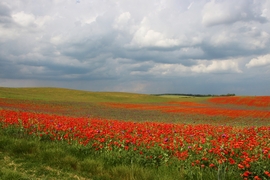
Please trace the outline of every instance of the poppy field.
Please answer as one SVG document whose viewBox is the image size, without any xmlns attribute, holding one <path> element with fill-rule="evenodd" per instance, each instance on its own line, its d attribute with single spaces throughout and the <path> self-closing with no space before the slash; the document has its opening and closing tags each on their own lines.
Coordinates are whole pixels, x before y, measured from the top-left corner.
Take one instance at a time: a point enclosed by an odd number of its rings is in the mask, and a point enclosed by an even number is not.
<svg viewBox="0 0 270 180">
<path fill-rule="evenodd" d="M 144 168 L 159 171 L 166 169 L 177 179 L 203 179 L 207 177 L 211 179 L 270 179 L 270 96 L 244 97 L 236 96 L 231 97 L 183 98 L 172 99 L 159 97 L 154 100 L 136 102 L 130 99 L 120 100 L 116 97 L 105 100 L 78 102 L 73 103 L 55 98 L 55 101 L 34 100 L 13 98 L 0 98 L 0 124 L 2 130 L 19 129 L 23 136 L 29 136 L 34 137 L 39 141 L 66 143 L 79 149 L 86 149 L 88 153 L 100 157 L 107 166 L 123 165 L 128 166 L 134 165 Z"/>
</svg>

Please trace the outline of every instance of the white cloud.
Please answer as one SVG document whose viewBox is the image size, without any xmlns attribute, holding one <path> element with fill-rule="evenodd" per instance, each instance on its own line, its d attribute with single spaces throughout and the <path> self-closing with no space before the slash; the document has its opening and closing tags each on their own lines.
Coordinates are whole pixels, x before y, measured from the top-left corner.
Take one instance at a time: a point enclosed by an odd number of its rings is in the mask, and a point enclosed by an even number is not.
<svg viewBox="0 0 270 180">
<path fill-rule="evenodd" d="M 125 12 L 123 13 L 116 19 L 117 23 L 123 24 L 121 23 L 127 23 L 129 20 L 131 16 L 129 12 Z"/>
<path fill-rule="evenodd" d="M 191 71 L 197 73 L 239 73 L 243 72 L 238 68 L 238 63 L 234 60 L 213 60 L 211 61 L 198 61 L 199 64 L 191 67 Z"/>
<path fill-rule="evenodd" d="M 63 38 L 62 35 L 58 35 L 54 36 L 50 38 L 50 42 L 55 45 L 58 45 L 62 43 L 63 42 Z"/>
<path fill-rule="evenodd" d="M 257 67 L 268 65 L 270 65 L 270 54 L 267 54 L 267 55 L 256 57 L 258 58 L 254 58 L 249 61 L 250 62 L 246 64 L 247 69 L 248 68 Z"/>
<path fill-rule="evenodd" d="M 237 34 L 233 32 L 230 32 L 226 30 L 221 30 L 219 33 L 215 34 L 210 37 L 210 41 L 214 46 L 225 45 L 237 40 L 236 38 Z"/>
<path fill-rule="evenodd" d="M 28 26 L 33 25 L 35 21 L 35 16 L 32 14 L 24 13 L 26 12 L 23 11 L 16 13 L 12 15 L 13 18 L 15 22 L 21 25 L 22 26 L 26 26 L 24 27 Z"/>
<path fill-rule="evenodd" d="M 44 26 L 44 24 L 52 20 L 52 17 L 51 17 L 47 15 L 43 16 L 36 16 L 31 13 L 26 13 L 23 11 L 22 11 L 12 14 L 12 17 L 14 21 L 15 22 L 21 26 L 26 28 L 27 27 L 34 27 L 39 28 L 43 26 Z"/>
<path fill-rule="evenodd" d="M 151 68 L 148 73 L 152 75 L 162 76 L 166 77 L 167 76 L 175 76 L 184 75 L 187 71 L 188 73 L 188 68 L 185 66 L 181 64 L 162 64 L 158 63 Z"/>
<path fill-rule="evenodd" d="M 4 43 L 5 42 L 11 40 L 13 40 L 19 37 L 20 35 L 20 33 L 15 29 L 10 29 L 3 27 L 0 25 L 0 42 Z"/>
<path fill-rule="evenodd" d="M 91 17 L 89 17 L 83 18 L 85 19 L 81 22 L 84 24 L 90 24 L 96 21 L 96 18 L 99 16 L 95 16 Z"/>
<path fill-rule="evenodd" d="M 53 17 L 47 16 L 40 16 L 36 17 L 35 21 L 34 21 L 37 26 L 40 27 L 44 26 L 46 23 L 54 19 L 51 18 Z"/>
<path fill-rule="evenodd" d="M 180 43 L 181 42 L 177 39 L 169 38 L 164 34 L 160 32 L 150 29 L 146 27 L 142 27 L 138 29 L 134 35 L 134 36 L 131 42 L 131 45 L 133 45 L 141 47 L 171 47 L 178 46 Z"/>
<path fill-rule="evenodd" d="M 231 13 L 230 12 L 230 8 L 225 6 L 222 4 L 218 4 L 214 1 L 209 1 L 204 7 L 203 11 L 202 24 L 208 26 L 225 23 L 231 22 L 237 20 L 235 19 L 236 17 Z"/>
<path fill-rule="evenodd" d="M 133 26 L 131 21 L 130 23 L 131 19 L 131 15 L 130 12 L 125 12 L 119 15 L 119 16 L 115 18 L 113 26 L 115 29 L 125 31 L 132 33 L 132 30 Z"/>
<path fill-rule="evenodd" d="M 227 24 L 234 23 L 240 21 L 257 21 L 262 23 L 267 21 L 261 9 L 256 7 L 260 5 L 259 3 L 255 3 L 249 0 L 228 1 L 217 1 L 213 0 L 204 5 L 203 12 L 202 24 L 206 26 L 211 26 L 223 24 Z"/>
<path fill-rule="evenodd" d="M 232 60 L 214 60 L 210 61 L 204 60 L 197 60 L 197 64 L 195 65 L 189 66 L 185 66 L 181 64 L 165 64 L 157 63 L 151 68 L 150 68 L 148 72 L 133 72 L 133 75 L 140 75 L 145 74 L 158 76 L 165 77 L 174 77 L 183 76 L 187 77 L 189 76 L 193 76 L 196 74 L 201 74 L 222 73 L 229 73 L 227 74 L 234 73 L 242 73 L 238 66 L 238 63 Z"/>
</svg>

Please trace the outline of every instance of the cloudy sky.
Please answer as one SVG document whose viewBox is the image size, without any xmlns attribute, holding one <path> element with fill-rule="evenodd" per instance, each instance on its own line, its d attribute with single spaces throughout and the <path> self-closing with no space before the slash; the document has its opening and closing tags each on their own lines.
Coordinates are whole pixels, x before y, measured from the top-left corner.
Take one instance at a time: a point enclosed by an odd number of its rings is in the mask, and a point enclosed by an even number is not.
<svg viewBox="0 0 270 180">
<path fill-rule="evenodd" d="M 214 94 L 234 93 L 238 95 L 270 95 L 270 0 L 140 0 L 11 0 L 1 0 L 0 5 L 0 86 L 15 87 L 61 87 L 94 91 L 116 91 L 146 93 L 181 93 Z"/>
</svg>

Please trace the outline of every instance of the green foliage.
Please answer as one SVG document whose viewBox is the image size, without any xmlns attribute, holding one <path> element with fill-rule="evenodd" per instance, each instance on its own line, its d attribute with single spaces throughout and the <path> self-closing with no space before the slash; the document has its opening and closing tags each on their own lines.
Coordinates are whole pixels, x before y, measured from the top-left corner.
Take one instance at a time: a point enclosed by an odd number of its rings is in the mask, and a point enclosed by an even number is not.
<svg viewBox="0 0 270 180">
<path fill-rule="evenodd" d="M 138 151 L 143 151 L 142 156 L 132 151 L 126 151 L 122 148 L 109 151 L 97 152 L 92 148 L 88 146 L 84 146 L 62 142 L 50 141 L 43 141 L 39 138 L 27 137 L 26 135 L 22 137 L 13 133 L 9 134 L 5 133 L 1 129 L 0 134 L 0 146 L 1 158 L 5 160 L 0 162 L 4 168 L 0 169 L 0 179 L 29 179 L 26 177 L 31 177 L 35 179 L 45 177 L 61 177 L 61 179 L 72 179 L 75 177 L 80 177 L 83 179 L 121 179 L 125 180 L 136 179 L 148 180 L 155 179 L 159 180 L 188 179 L 218 179 L 222 180 L 229 179 L 239 179 L 239 171 L 226 172 L 226 167 L 220 166 L 218 170 L 212 169 L 207 166 L 203 169 L 197 166 L 193 167 L 190 166 L 191 161 L 179 161 L 178 159 L 172 158 L 158 147 L 152 149 L 148 151 L 139 148 Z M 169 158 L 159 158 L 160 154 Z"/>
<path fill-rule="evenodd" d="M 133 151 L 117 150 L 111 151 L 95 152 L 95 150 L 87 146 L 76 145 L 63 142 L 47 141 L 41 141 L 40 138 L 33 138 L 19 137 L 12 133 L 8 135 L 6 132 L 0 131 L 0 145 L 1 155 L 4 160 L 0 162 L 5 165 L 0 174 L 0 179 L 26 179 L 31 176 L 35 178 L 50 177 L 63 177 L 60 179 L 74 179 L 71 177 L 79 177 L 87 179 L 138 179 L 142 180 L 161 179 L 210 179 L 216 179 L 218 176 L 217 171 L 209 168 L 201 169 L 198 166 L 197 170 L 191 169 L 187 162 L 176 160 L 178 159 L 169 159 L 159 158 L 159 155 L 164 155 L 160 148 L 156 147 L 150 151 L 144 151 L 142 155 L 135 154 Z M 220 171 L 222 171 L 220 180 L 227 179 L 238 178 L 239 174 L 236 172 L 223 174 L 224 168 Z M 11 158 L 14 160 L 6 160 Z M 10 166 L 5 164 L 12 164 Z"/>
<path fill-rule="evenodd" d="M 29 180 L 29 178 L 27 178 L 24 174 L 19 172 L 15 170 L 7 169 L 4 167 L 2 169 L 1 167 L 0 174 L 0 179 L 3 180 Z"/>
<path fill-rule="evenodd" d="M 88 157 L 88 158 L 85 159 L 80 162 L 80 170 L 84 172 L 92 174 L 92 175 L 97 174 L 102 174 L 104 170 L 104 167 L 102 162 L 94 160 L 94 159 Z"/>
<path fill-rule="evenodd" d="M 31 154 L 35 153 L 39 151 L 39 148 L 37 144 L 33 142 L 28 142 L 30 141 L 26 140 L 22 139 L 24 140 L 14 141 L 14 143 L 10 145 L 9 144 L 10 152 L 11 152 L 15 154 L 23 154 L 21 155 L 27 154 Z"/>
</svg>

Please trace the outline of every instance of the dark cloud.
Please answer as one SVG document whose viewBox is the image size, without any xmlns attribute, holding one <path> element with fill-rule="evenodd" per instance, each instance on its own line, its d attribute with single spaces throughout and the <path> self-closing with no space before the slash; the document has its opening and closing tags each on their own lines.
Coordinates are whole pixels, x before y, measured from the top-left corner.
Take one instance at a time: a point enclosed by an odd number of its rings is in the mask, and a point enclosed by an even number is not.
<svg viewBox="0 0 270 180">
<path fill-rule="evenodd" d="M 270 13 L 270 2 L 265 0 L 259 2 L 249 0 L 231 1 L 181 1 L 172 0 L 170 1 L 156 0 L 144 1 L 140 0 L 132 2 L 122 1 L 79 1 L 81 2 L 60 0 L 50 1 L 8 1 L 4 0 L 0 5 L 0 86 L 57 86 L 91 90 L 122 91 L 127 91 L 147 93 L 164 93 L 169 92 L 178 93 L 214 93 L 268 94 L 263 88 L 269 88 L 269 70 L 270 61 L 267 60 L 270 53 Z M 261 82 L 263 89 L 258 89 Z"/>
<path fill-rule="evenodd" d="M 10 17 L 10 13 L 11 15 L 10 11 L 11 12 L 9 8 L 7 7 L 9 6 L 4 5 L 6 4 L 0 3 L 0 16 L 3 17 Z"/>
<path fill-rule="evenodd" d="M 3 27 L 7 27 L 11 25 L 13 21 L 12 22 L 11 11 L 8 6 L 3 3 L 0 2 L 0 25 L 5 26 Z"/>
</svg>

